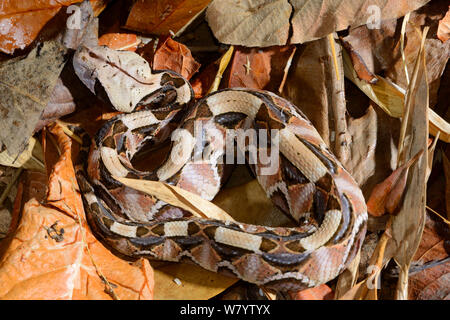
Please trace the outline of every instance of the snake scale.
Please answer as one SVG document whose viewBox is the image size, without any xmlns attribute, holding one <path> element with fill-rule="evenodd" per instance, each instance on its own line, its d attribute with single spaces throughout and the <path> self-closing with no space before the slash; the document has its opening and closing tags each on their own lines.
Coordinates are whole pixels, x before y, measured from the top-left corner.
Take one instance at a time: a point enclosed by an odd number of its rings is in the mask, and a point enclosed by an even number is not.
<svg viewBox="0 0 450 320">
<path fill-rule="evenodd" d="M 97 237 L 116 252 L 131 258 L 141 257 L 169 261 L 194 263 L 206 269 L 231 275 L 252 283 L 280 290 L 300 290 L 330 281 L 345 269 L 359 251 L 366 232 L 367 210 L 362 192 L 354 180 L 330 151 L 312 124 L 302 112 L 288 101 L 270 92 L 240 88 L 217 91 L 195 102 L 192 88 L 187 80 L 172 71 L 152 71 L 145 60 L 131 52 L 115 52 L 105 47 L 88 48 L 84 47 L 75 54 L 74 63 L 81 79 L 87 75 L 95 79 L 95 86 L 84 81 L 96 93 L 100 87 L 116 109 L 125 112 L 106 122 L 93 139 L 83 136 L 84 146 L 76 165 L 77 177 L 89 223 Z M 295 228 L 269 227 L 195 217 L 188 212 L 123 185 L 113 177 L 162 181 L 187 190 L 209 200 L 213 199 L 229 175 L 229 165 L 224 161 L 226 150 L 222 141 L 226 141 L 249 159 L 248 138 L 242 146 L 234 140 L 227 141 L 227 131 L 256 129 L 264 133 L 269 141 L 266 146 L 257 146 L 263 154 L 269 154 L 274 147 L 272 137 L 278 135 L 277 166 L 268 174 L 263 171 L 268 165 L 258 158 L 249 164 L 259 183 L 276 207 L 299 223 Z M 145 146 L 157 146 L 169 139 L 173 141 L 168 157 L 154 170 L 146 172 L 135 169 L 130 160 Z M 195 157 L 199 151 L 208 151 L 208 159 Z M 196 147 L 198 134 L 201 138 L 201 149 Z M 100 69 L 113 70 L 106 77 Z M 199 123 L 202 127 L 198 133 L 196 127 Z"/>
</svg>

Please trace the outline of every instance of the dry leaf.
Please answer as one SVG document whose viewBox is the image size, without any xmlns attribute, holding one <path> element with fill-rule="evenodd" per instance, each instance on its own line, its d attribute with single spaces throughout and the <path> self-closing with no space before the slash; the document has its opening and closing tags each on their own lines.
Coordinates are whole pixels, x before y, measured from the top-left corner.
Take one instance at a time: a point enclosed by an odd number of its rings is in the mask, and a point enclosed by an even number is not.
<svg viewBox="0 0 450 320">
<path fill-rule="evenodd" d="M 36 126 L 34 131 L 36 132 L 40 130 L 45 126 L 65 115 L 69 114 L 75 111 L 76 105 L 74 99 L 71 92 L 64 84 L 60 77 L 58 78 L 52 94 L 49 101 L 42 114 L 39 121 Z"/>
<path fill-rule="evenodd" d="M 98 45 L 105 45 L 112 49 L 117 50 L 137 51 L 136 50 L 141 41 L 135 34 L 123 33 L 108 33 L 102 35 L 98 40 Z"/>
<path fill-rule="evenodd" d="M 23 57 L 9 60 L 0 65 L 0 96 L 2 97 L 0 103 L 1 124 L 2 130 L 0 132 L 0 151 L 3 145 L 11 156 L 15 156 L 25 148 L 27 142 L 31 136 L 42 113 L 49 101 L 59 75 L 65 63 L 65 58 L 66 50 L 58 41 L 49 41 L 35 47 L 24 59 Z"/>
<path fill-rule="evenodd" d="M 325 284 L 320 285 L 320 286 L 296 292 L 290 292 L 289 294 L 291 299 L 296 300 L 332 300 L 333 298 L 333 293 L 332 289 Z"/>
<path fill-rule="evenodd" d="M 19 227 L 0 262 L 0 297 L 4 299 L 110 299 L 114 298 L 127 299 L 151 299 L 153 295 L 153 271 L 147 261 L 143 259 L 141 267 L 135 267 L 116 257 L 107 249 L 100 244 L 90 232 L 84 216 L 83 206 L 77 185 L 71 158 L 71 142 L 60 127 L 54 127 L 50 130 L 56 137 L 58 146 L 62 153 L 49 176 L 49 191 L 47 197 L 47 205 L 42 205 L 33 198 L 25 205 Z"/>
<path fill-rule="evenodd" d="M 175 34 L 179 34 L 190 21 L 194 20 L 197 15 L 203 11 L 210 1 L 211 0 L 142 0 L 134 3 L 125 25 L 126 28 L 150 34 L 169 35 L 171 31 Z"/>
<path fill-rule="evenodd" d="M 223 43 L 253 47 L 265 47 L 275 45 L 284 45 L 288 43 L 301 43 L 325 37 L 333 32 L 343 30 L 350 26 L 356 26 L 370 23 L 375 25 L 378 19 L 390 19 L 399 17 L 426 4 L 430 0 L 398 1 L 372 0 L 356 0 L 351 2 L 338 0 L 263 0 L 236 3 L 235 0 L 213 0 L 206 11 L 206 18 L 216 38 Z M 288 40 L 290 27 L 293 35 Z"/>
<path fill-rule="evenodd" d="M 243 87 L 255 89 L 262 89 L 274 92 L 277 92 L 285 77 L 285 68 L 296 48 L 295 46 L 285 46 L 283 47 L 272 47 L 261 49 L 252 48 L 236 47 L 232 62 L 229 70 L 228 75 L 224 81 L 224 85 L 229 88 L 236 87 Z"/>
<path fill-rule="evenodd" d="M 95 94 L 95 85 L 97 80 L 102 85 L 110 101 L 116 110 L 126 112 L 134 110 L 136 106 L 144 97 L 153 92 L 155 87 L 150 78 L 152 74 L 149 64 L 146 60 L 134 52 L 126 51 L 116 51 L 107 47 L 93 46 L 81 46 L 74 55 L 73 62 L 75 72 L 83 83 Z"/>
<path fill-rule="evenodd" d="M 398 168 L 387 178 L 376 186 L 373 190 L 367 202 L 368 213 L 375 217 L 381 216 L 387 213 L 393 214 L 403 194 L 409 169 L 419 158 L 423 154 L 423 150 L 422 150 L 405 164 Z"/>
<path fill-rule="evenodd" d="M 392 220 L 392 241 L 396 247 L 396 252 L 393 258 L 400 267 L 400 271 L 396 295 L 398 299 L 407 299 L 408 277 L 409 266 L 420 241 L 425 222 L 426 188 L 427 156 L 423 156 L 409 170 L 407 186 L 399 212 Z M 428 29 L 424 30 L 422 43 L 405 100 L 405 111 L 402 122 L 402 129 L 400 133 L 399 152 L 399 165 L 404 164 L 416 154 L 422 150 L 427 150 L 428 144 L 428 105 L 429 99 L 425 60 L 424 43 Z"/>
<path fill-rule="evenodd" d="M 445 153 L 443 153 L 443 163 L 445 178 L 445 189 L 446 207 L 447 217 L 448 217 L 450 221 L 450 162 Z"/>
<path fill-rule="evenodd" d="M 191 53 L 189 49 L 184 45 L 168 37 L 158 48 L 155 53 L 153 59 L 153 64 L 152 66 L 153 70 L 171 70 L 176 72 L 180 74 L 188 80 L 197 72 L 201 65 L 193 58 Z"/>
<path fill-rule="evenodd" d="M 9 0 L 4 0 L 0 7 L 0 25 L 2 30 L 0 33 L 0 51 L 11 54 L 16 49 L 23 49 L 36 39 L 36 37 L 44 26 L 50 20 L 60 11 L 63 6 L 68 6 L 75 3 L 81 2 L 83 0 L 62 0 L 58 1 L 48 0 L 35 1 L 27 0 L 23 1 Z M 91 0 L 96 16 L 100 13 L 106 5 L 107 0 Z"/>
<path fill-rule="evenodd" d="M 235 283 L 238 279 L 225 276 L 211 272 L 195 265 L 175 263 L 164 266 L 155 268 L 154 272 L 155 276 L 155 300 L 206 300 L 211 298 L 222 292 Z"/>
<path fill-rule="evenodd" d="M 293 9 L 287 0 L 267 0 L 247 1 L 238 3 L 234 0 L 217 0 L 211 2 L 206 11 L 206 19 L 216 38 L 222 43 L 251 47 L 255 46 L 264 47 L 275 45 L 283 45 L 287 44 L 290 26 L 289 19 Z"/>
<path fill-rule="evenodd" d="M 402 54 L 404 54 L 407 69 L 410 77 L 413 70 L 415 61 L 420 47 L 421 40 L 420 35 L 417 30 L 426 26 L 430 26 L 430 31 L 425 44 L 427 70 L 428 82 L 430 86 L 430 106 L 432 107 L 436 104 L 437 98 L 437 93 L 440 83 L 440 79 L 450 56 L 450 43 L 443 44 L 437 37 L 436 32 L 439 20 L 443 17 L 448 7 L 448 1 L 438 1 L 430 2 L 418 10 L 411 13 L 403 33 L 397 32 L 402 25 L 403 28 L 402 20 L 383 20 L 378 28 L 370 28 L 363 26 L 350 30 L 349 36 L 345 38 L 353 47 L 356 52 L 361 56 L 370 71 L 376 74 L 384 74 L 385 78 L 396 84 L 405 90 L 408 85 Z M 406 44 L 402 52 L 401 37 L 404 34 Z"/>
<path fill-rule="evenodd" d="M 449 5 L 449 9 L 443 19 L 439 21 L 439 26 L 437 32 L 437 36 L 442 42 L 446 42 L 450 37 L 450 7 Z"/>
<path fill-rule="evenodd" d="M 391 82 L 380 76 L 377 76 L 378 80 L 376 84 L 370 84 L 359 79 L 354 69 L 349 56 L 347 52 L 344 49 L 343 56 L 345 76 L 350 80 L 374 102 L 388 114 L 392 117 L 400 118 L 402 115 L 405 97 L 405 90 L 404 90 Z M 450 124 L 442 118 L 431 109 L 428 109 L 429 127 L 430 134 L 436 135 L 440 131 L 440 139 L 446 142 L 450 142 Z"/>
<path fill-rule="evenodd" d="M 422 270 L 410 275 L 409 281 L 409 298 L 423 300 L 450 299 L 450 293 L 449 276 L 450 272 L 450 261 L 445 262 L 429 268 L 425 265 L 435 262 L 441 261 L 448 258 L 448 254 L 445 242 L 450 240 L 450 236 L 447 226 L 441 222 L 433 220 L 427 216 L 426 224 L 424 230 L 421 242 L 417 251 L 414 257 L 415 265 L 417 269 Z"/>
<path fill-rule="evenodd" d="M 299 108 L 311 121 L 326 143 L 342 162 L 345 162 L 349 155 L 349 150 L 350 138 L 348 134 L 346 119 L 346 107 L 344 87 L 344 79 L 340 46 L 336 46 L 334 40 L 332 41 L 328 38 L 324 38 L 306 44 L 300 54 L 294 58 L 286 83 L 284 87 L 283 96 Z"/>
</svg>

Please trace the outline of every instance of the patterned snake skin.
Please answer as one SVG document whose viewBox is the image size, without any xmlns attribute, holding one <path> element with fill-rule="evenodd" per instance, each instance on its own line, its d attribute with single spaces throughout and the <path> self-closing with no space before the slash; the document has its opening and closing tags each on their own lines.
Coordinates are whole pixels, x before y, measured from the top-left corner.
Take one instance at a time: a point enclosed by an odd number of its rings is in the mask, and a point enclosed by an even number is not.
<svg viewBox="0 0 450 320">
<path fill-rule="evenodd" d="M 145 90 L 123 85 L 121 90 L 132 91 L 133 102 L 124 102 L 113 95 L 115 88 L 110 86 L 97 70 L 99 63 L 113 67 L 118 64 L 109 56 L 110 48 L 81 48 L 76 54 L 84 69 L 94 75 L 108 95 L 111 102 L 119 111 L 132 112 L 121 114 L 110 120 L 100 129 L 92 143 L 89 137 L 83 135 L 84 147 L 76 167 L 78 180 L 89 222 L 96 235 L 107 245 L 119 253 L 132 258 L 143 257 L 160 260 L 195 263 L 206 269 L 238 277 L 246 281 L 280 290 L 299 290 L 328 282 L 343 271 L 359 251 L 365 235 L 367 215 L 365 201 L 359 187 L 331 152 L 309 120 L 290 102 L 272 93 L 241 88 L 227 89 L 215 92 L 194 103 L 192 89 L 186 80 L 175 72 L 145 70 L 145 79 L 136 80 L 139 85 L 146 84 Z M 266 135 L 267 145 L 258 147 L 259 154 L 268 155 L 275 147 L 273 137 L 278 136 L 277 166 L 267 175 L 267 164 L 262 157 L 248 161 L 259 183 L 276 206 L 299 224 L 296 228 L 276 228 L 193 217 L 190 213 L 123 185 L 113 178 L 118 177 L 160 181 L 185 189 L 208 200 L 213 199 L 229 175 L 229 165 L 224 164 L 226 149 L 222 141 L 226 141 L 249 159 L 249 150 L 239 150 L 240 146 L 248 146 L 248 139 L 242 144 L 226 140 L 228 131 L 258 129 Z M 144 172 L 134 169 L 131 160 L 144 145 L 156 147 L 168 139 L 172 139 L 172 147 L 166 160 L 153 171 Z M 202 153 L 207 149 L 208 159 L 198 157 L 197 136 L 202 137 Z M 140 56 L 133 57 L 127 52 L 128 57 L 139 60 Z"/>
</svg>

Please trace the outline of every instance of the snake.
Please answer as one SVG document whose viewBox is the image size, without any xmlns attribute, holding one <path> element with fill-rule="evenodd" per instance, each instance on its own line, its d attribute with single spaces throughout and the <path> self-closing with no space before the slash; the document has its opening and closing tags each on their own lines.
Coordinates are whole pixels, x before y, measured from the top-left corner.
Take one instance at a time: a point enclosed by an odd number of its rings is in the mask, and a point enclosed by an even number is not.
<svg viewBox="0 0 450 320">
<path fill-rule="evenodd" d="M 131 52 L 116 53 L 105 47 L 91 48 L 84 47 L 76 53 L 77 68 L 95 79 L 95 93 L 100 88 L 120 114 L 107 121 L 92 139 L 87 134 L 82 135 L 83 143 L 76 165 L 76 174 L 88 221 L 95 235 L 107 246 L 119 255 L 132 259 L 144 258 L 183 263 L 194 263 L 205 269 L 235 277 L 254 284 L 282 291 L 301 290 L 329 282 L 345 270 L 359 252 L 366 233 L 367 209 L 363 195 L 357 183 L 332 153 L 313 125 L 297 106 L 272 92 L 246 88 L 229 88 L 216 91 L 196 101 L 190 84 L 184 77 L 170 70 L 152 70 L 141 57 Z M 237 158 L 246 163 L 268 197 L 278 209 L 296 222 L 296 227 L 273 227 L 212 219 L 195 216 L 186 210 L 124 185 L 118 181 L 117 177 L 163 182 L 186 190 L 212 201 L 229 177 Z M 142 150 L 150 147 L 156 149 L 165 143 L 171 146 L 165 158 L 153 170 L 141 171 L 133 166 L 132 159 Z M 122 81 L 110 82 L 118 75 L 117 68 L 135 83 Z M 131 73 L 127 66 L 136 65 L 137 60 L 145 72 Z M 102 75 L 99 65 L 116 71 L 108 77 Z"/>
</svg>

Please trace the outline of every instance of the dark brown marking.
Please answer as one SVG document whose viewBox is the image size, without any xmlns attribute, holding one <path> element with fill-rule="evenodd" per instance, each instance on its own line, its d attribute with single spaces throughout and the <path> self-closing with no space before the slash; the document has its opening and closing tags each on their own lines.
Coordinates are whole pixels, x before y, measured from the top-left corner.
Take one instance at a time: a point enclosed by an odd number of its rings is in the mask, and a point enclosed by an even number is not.
<svg viewBox="0 0 450 320">
<path fill-rule="evenodd" d="M 275 242 L 270 240 L 266 238 L 262 238 L 262 241 L 259 249 L 264 252 L 269 252 L 278 246 Z"/>
<path fill-rule="evenodd" d="M 166 84 L 170 84 L 172 85 L 176 88 L 180 88 L 182 86 L 186 83 L 184 79 L 180 77 L 174 76 L 172 76 L 168 73 L 166 72 L 162 75 L 160 85 L 163 86 Z"/>
<path fill-rule="evenodd" d="M 327 211 L 330 210 L 341 210 L 341 204 L 338 198 L 333 194 L 329 194 L 327 206 Z"/>
<path fill-rule="evenodd" d="M 305 250 L 302 245 L 301 245 L 299 241 L 293 241 L 286 244 L 285 247 L 294 252 L 296 252 L 300 253 L 305 251 Z"/>
<path fill-rule="evenodd" d="M 215 234 L 217 227 L 215 226 L 210 226 L 203 229 L 203 231 L 208 237 L 209 238 L 213 240 L 214 240 L 215 236 Z"/>
<path fill-rule="evenodd" d="M 115 121 L 113 125 L 113 132 L 112 134 L 113 136 L 117 134 L 118 133 L 123 133 L 127 131 L 128 129 L 128 127 L 119 119 L 120 120 Z"/>
<path fill-rule="evenodd" d="M 332 176 L 328 173 L 325 174 L 325 175 L 320 178 L 315 182 L 316 186 L 320 187 L 322 189 L 327 192 L 330 192 L 332 188 L 334 183 L 333 182 Z"/>
<path fill-rule="evenodd" d="M 278 191 L 273 192 L 272 196 L 271 197 L 272 202 L 281 210 L 286 213 L 288 213 L 290 212 L 289 207 L 287 200 L 285 196 L 282 192 L 277 190 Z"/>
<path fill-rule="evenodd" d="M 349 232 L 349 227 L 351 222 L 351 218 L 353 217 L 353 210 L 352 204 L 350 200 L 346 194 L 344 193 L 341 198 L 341 202 L 340 203 L 342 216 L 341 220 L 340 227 L 336 233 L 336 236 L 332 239 L 333 243 L 337 243 L 346 233 L 348 230 Z"/>
<path fill-rule="evenodd" d="M 195 234 L 199 232 L 200 230 L 199 226 L 194 222 L 190 222 L 188 225 L 188 235 L 190 236 Z"/>
<path fill-rule="evenodd" d="M 111 148 L 112 149 L 116 149 L 116 144 L 113 136 L 108 136 L 107 138 L 103 140 L 102 145 L 102 146 Z"/>
<path fill-rule="evenodd" d="M 296 167 L 284 156 L 280 154 L 281 165 L 283 177 L 288 186 L 290 185 L 297 184 L 304 184 L 310 182 L 302 172 Z"/>
<path fill-rule="evenodd" d="M 271 130 L 272 129 L 276 129 L 280 130 L 284 128 L 285 126 L 284 124 L 273 117 L 269 112 L 267 105 L 263 103 L 260 107 L 258 112 L 256 115 L 255 119 L 259 121 L 264 121 L 268 123 Z"/>
<path fill-rule="evenodd" d="M 336 174 L 337 170 L 337 166 L 336 162 L 332 159 L 329 158 L 325 155 L 324 155 L 323 151 L 318 148 L 314 145 L 305 139 L 302 138 L 297 135 L 296 135 L 298 139 L 308 147 L 315 155 L 328 169 L 332 174 Z"/>
<path fill-rule="evenodd" d="M 243 113 L 237 112 L 228 112 L 216 116 L 214 117 L 214 121 L 222 126 L 223 126 L 228 129 L 235 129 L 241 121 L 247 117 L 247 115 Z"/>
<path fill-rule="evenodd" d="M 286 253 L 264 253 L 262 256 L 264 260 L 268 262 L 272 265 L 281 266 L 288 266 L 297 265 L 305 260 L 309 255 L 309 253 L 296 254 Z"/>
<path fill-rule="evenodd" d="M 203 239 L 200 237 L 174 237 L 170 239 L 174 240 L 183 250 L 191 250 L 192 248 L 197 246 L 203 243 Z"/>
<path fill-rule="evenodd" d="M 328 194 L 322 190 L 318 188 L 316 188 L 316 190 L 314 194 L 313 206 L 314 210 L 313 211 L 315 220 L 316 220 L 319 225 L 322 223 L 326 210 Z"/>
<path fill-rule="evenodd" d="M 151 124 L 153 125 L 149 125 L 136 128 L 132 130 L 132 134 L 138 134 L 143 136 L 152 135 L 154 132 L 159 126 L 159 124 Z"/>
<path fill-rule="evenodd" d="M 149 229 L 145 227 L 142 226 L 138 226 L 136 232 L 136 236 L 139 237 L 145 236 L 149 231 Z"/>
<path fill-rule="evenodd" d="M 164 224 L 160 223 L 162 224 L 158 224 L 155 228 L 154 226 L 151 230 L 152 232 L 153 233 L 160 236 L 164 236 Z"/>
<path fill-rule="evenodd" d="M 211 118 L 213 115 L 209 108 L 209 106 L 204 102 L 203 101 L 196 109 L 196 113 L 195 117 L 198 118 Z"/>
<path fill-rule="evenodd" d="M 113 220 L 106 217 L 102 217 L 102 221 L 105 226 L 109 229 L 110 229 L 114 222 Z"/>
<path fill-rule="evenodd" d="M 101 212 L 99 204 L 94 202 L 90 204 L 90 208 L 91 212 L 92 212 L 97 215 L 100 216 L 101 214 Z"/>
<path fill-rule="evenodd" d="M 252 251 L 241 248 L 236 247 L 224 244 L 219 244 L 213 241 L 212 240 L 211 245 L 216 252 L 224 259 L 231 259 L 235 257 L 241 257 L 247 254 L 252 253 L 254 253 Z"/>
</svg>

